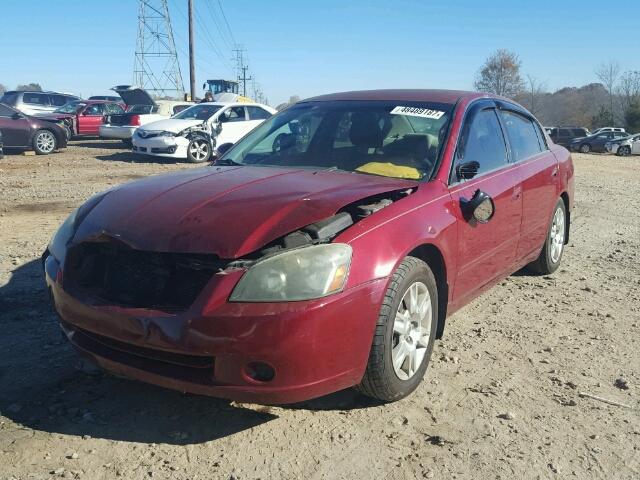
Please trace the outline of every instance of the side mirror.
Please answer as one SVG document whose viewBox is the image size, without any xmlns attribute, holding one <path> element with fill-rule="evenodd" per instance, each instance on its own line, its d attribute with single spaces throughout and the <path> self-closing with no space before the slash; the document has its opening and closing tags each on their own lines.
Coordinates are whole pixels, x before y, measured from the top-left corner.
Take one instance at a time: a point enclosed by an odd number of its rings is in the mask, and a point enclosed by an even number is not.
<svg viewBox="0 0 640 480">
<path fill-rule="evenodd" d="M 495 206 L 492 197 L 478 189 L 470 200 L 461 199 L 461 208 L 464 215 L 467 220 L 474 219 L 477 223 L 484 224 L 490 221 L 495 212 Z"/>
<path fill-rule="evenodd" d="M 16 112 L 10 117 L 14 120 L 18 120 L 24 118 L 24 117 L 21 113 L 17 112 Z"/>
<path fill-rule="evenodd" d="M 219 157 L 225 154 L 233 145 L 233 143 L 229 142 L 222 144 L 216 148 L 218 156 Z"/>
<path fill-rule="evenodd" d="M 458 179 L 471 179 L 476 176 L 480 168 L 479 162 L 475 161 L 471 161 L 460 164 L 456 167 L 456 172 Z"/>
</svg>

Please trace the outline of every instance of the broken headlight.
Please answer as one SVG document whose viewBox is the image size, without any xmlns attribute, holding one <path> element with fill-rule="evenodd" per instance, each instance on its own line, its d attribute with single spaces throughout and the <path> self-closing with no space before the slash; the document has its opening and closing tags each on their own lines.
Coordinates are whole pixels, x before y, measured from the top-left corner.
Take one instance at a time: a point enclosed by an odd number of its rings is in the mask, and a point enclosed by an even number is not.
<svg viewBox="0 0 640 480">
<path fill-rule="evenodd" d="M 68 243 L 71 241 L 78 227 L 82 221 L 95 206 L 113 189 L 108 190 L 97 194 L 91 197 L 82 205 L 71 213 L 58 229 L 52 238 L 48 246 L 49 252 L 63 265 Z"/>
<path fill-rule="evenodd" d="M 243 275 L 230 296 L 230 301 L 241 302 L 274 302 L 307 300 L 318 298 L 341 291 L 345 284 L 349 269 L 352 255 L 352 249 L 349 245 L 337 243 L 310 246 L 287 251 L 261 260 L 256 263 Z"/>
</svg>

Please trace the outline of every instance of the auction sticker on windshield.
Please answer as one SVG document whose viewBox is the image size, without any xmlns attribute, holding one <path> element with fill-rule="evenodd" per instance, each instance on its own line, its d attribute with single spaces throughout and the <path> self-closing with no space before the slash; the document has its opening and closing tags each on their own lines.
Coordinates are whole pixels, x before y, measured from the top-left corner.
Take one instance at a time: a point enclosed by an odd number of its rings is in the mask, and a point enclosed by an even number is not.
<svg viewBox="0 0 640 480">
<path fill-rule="evenodd" d="M 404 106 L 397 106 L 389 113 L 393 114 L 413 116 L 432 119 L 440 119 L 445 113 L 444 111 L 434 110 L 425 108 Z"/>
</svg>

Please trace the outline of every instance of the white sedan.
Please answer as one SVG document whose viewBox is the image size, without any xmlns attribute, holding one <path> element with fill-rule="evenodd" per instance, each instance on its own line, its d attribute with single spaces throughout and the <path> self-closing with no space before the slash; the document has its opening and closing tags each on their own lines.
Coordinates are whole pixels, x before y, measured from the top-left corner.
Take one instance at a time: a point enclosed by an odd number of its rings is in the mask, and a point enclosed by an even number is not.
<svg viewBox="0 0 640 480">
<path fill-rule="evenodd" d="M 215 148 L 228 143 L 235 143 L 255 127 L 274 114 L 276 110 L 268 106 L 255 103 L 231 103 L 207 102 L 192 106 L 169 119 L 148 123 L 138 128 L 132 137 L 133 151 L 137 153 L 179 159 L 185 159 L 194 163 L 207 162 L 212 156 Z"/>
</svg>

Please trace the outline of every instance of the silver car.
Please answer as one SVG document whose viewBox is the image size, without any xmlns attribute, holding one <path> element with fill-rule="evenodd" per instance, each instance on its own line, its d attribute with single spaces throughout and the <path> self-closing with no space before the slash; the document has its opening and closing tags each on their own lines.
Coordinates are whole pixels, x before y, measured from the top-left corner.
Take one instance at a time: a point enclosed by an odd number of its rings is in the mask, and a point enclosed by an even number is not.
<svg viewBox="0 0 640 480">
<path fill-rule="evenodd" d="M 36 91 L 6 91 L 0 100 L 0 102 L 10 106 L 28 115 L 35 115 L 41 113 L 50 113 L 69 102 L 81 99 L 74 95 L 64 93 Z"/>
<path fill-rule="evenodd" d="M 619 139 L 616 141 L 608 142 L 605 146 L 606 151 L 610 153 L 614 153 L 619 156 L 636 155 L 640 155 L 640 134 L 636 134 L 625 138 Z"/>
</svg>

